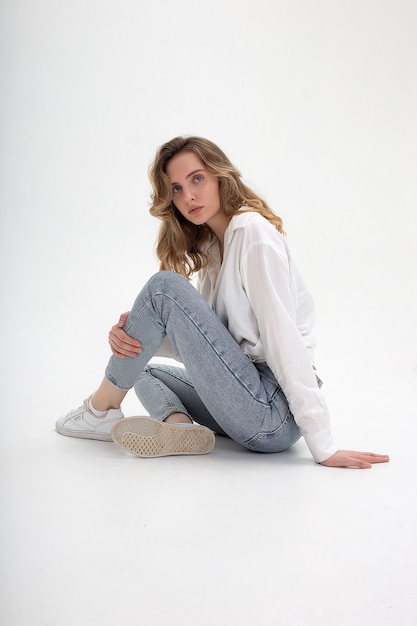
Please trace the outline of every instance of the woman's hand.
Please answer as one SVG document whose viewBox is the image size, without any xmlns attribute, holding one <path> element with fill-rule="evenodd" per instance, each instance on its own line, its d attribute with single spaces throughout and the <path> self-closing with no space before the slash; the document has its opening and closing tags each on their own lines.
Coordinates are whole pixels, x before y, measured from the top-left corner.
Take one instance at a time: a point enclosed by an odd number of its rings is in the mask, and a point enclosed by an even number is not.
<svg viewBox="0 0 417 626">
<path fill-rule="evenodd" d="M 140 342 L 132 338 L 124 332 L 123 328 L 128 318 L 129 312 L 126 312 L 121 315 L 117 324 L 113 326 L 109 332 L 109 344 L 114 355 L 119 358 L 125 358 L 126 356 L 133 357 L 142 352 L 142 347 Z"/>
<path fill-rule="evenodd" d="M 367 452 L 361 452 L 346 450 L 339 450 L 326 460 L 321 462 L 320 464 L 330 467 L 344 467 L 366 469 L 371 468 L 373 463 L 383 463 L 389 461 L 389 456 Z"/>
</svg>

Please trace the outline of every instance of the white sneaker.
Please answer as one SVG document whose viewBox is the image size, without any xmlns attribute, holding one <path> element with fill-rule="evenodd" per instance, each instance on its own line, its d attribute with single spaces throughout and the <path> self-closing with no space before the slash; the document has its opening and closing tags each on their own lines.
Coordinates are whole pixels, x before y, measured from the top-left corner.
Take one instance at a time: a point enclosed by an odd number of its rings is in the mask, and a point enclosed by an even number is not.
<svg viewBox="0 0 417 626">
<path fill-rule="evenodd" d="M 103 417 L 96 417 L 90 410 L 88 406 L 88 398 L 82 406 L 59 418 L 56 422 L 56 431 L 62 435 L 81 438 L 93 439 L 112 442 L 111 432 L 112 428 L 116 421 L 124 417 L 123 412 L 119 409 L 109 409 Z"/>
<path fill-rule="evenodd" d="M 112 430 L 113 441 L 121 447 L 133 454 L 142 457 L 157 457 L 173 455 L 196 455 L 209 453 L 215 445 L 215 435 L 209 428 L 195 424 L 181 424 L 161 422 L 152 418 L 146 417 L 134 417 L 126 418 L 115 423 Z"/>
</svg>

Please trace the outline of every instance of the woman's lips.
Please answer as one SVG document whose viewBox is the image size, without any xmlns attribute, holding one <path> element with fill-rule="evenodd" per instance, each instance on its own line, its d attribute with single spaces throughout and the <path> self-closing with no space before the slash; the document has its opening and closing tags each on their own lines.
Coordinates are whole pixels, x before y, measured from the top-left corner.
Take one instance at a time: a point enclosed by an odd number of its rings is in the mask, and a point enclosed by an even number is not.
<svg viewBox="0 0 417 626">
<path fill-rule="evenodd" d="M 189 212 L 190 215 L 193 215 L 200 211 L 203 207 L 201 206 L 196 206 L 198 207 L 193 207 Z"/>
</svg>

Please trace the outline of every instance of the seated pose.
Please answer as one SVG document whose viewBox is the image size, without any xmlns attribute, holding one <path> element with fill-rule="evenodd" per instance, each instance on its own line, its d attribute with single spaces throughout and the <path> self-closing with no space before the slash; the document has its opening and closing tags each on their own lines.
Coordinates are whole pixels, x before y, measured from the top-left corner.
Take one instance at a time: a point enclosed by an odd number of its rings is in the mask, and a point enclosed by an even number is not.
<svg viewBox="0 0 417 626">
<path fill-rule="evenodd" d="M 315 462 L 328 466 L 370 468 L 371 464 L 389 461 L 388 455 L 338 450 L 331 439 L 328 410 L 314 366 L 313 301 L 296 267 L 282 229 L 282 221 L 242 180 L 239 172 L 216 144 L 199 137 L 178 137 L 160 147 L 150 171 L 150 178 L 153 188 L 151 214 L 162 221 L 157 248 L 161 271 L 152 276 L 140 292 L 130 312 L 122 315 L 108 335 L 112 354 L 99 388 L 77 409 L 58 419 L 57 432 L 68 436 L 113 441 L 131 453 L 146 457 L 180 454 L 205 454 L 213 449 L 216 434 L 225 435 L 252 451 L 270 453 L 286 450 L 303 436 Z M 120 406 L 125 395 L 132 387 L 150 416 L 124 418 Z M 183 366 L 148 363 L 156 354 L 176 358 Z M 197 271 L 197 289 L 189 280 Z"/>
</svg>

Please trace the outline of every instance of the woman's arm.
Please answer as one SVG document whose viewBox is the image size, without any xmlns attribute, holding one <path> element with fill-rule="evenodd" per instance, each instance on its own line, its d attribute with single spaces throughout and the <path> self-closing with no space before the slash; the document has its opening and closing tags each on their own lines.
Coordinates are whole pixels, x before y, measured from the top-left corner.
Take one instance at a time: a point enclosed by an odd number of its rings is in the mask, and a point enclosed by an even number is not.
<svg viewBox="0 0 417 626">
<path fill-rule="evenodd" d="M 242 257 L 240 267 L 244 288 L 256 318 L 266 361 L 274 373 L 286 396 L 295 419 L 316 462 L 329 467 L 346 467 L 369 468 L 375 463 L 387 462 L 390 458 L 386 455 L 337 449 L 332 440 L 330 430 L 330 417 L 324 397 L 318 386 L 306 346 L 297 325 L 295 305 L 291 291 L 291 276 L 288 258 L 284 247 L 275 237 L 269 242 L 268 233 L 257 233 L 254 222 L 250 240 Z"/>
<path fill-rule="evenodd" d="M 289 262 L 284 244 L 275 233 L 256 233 L 256 223 L 251 227 L 250 238 L 240 259 L 240 270 L 243 287 L 255 317 L 265 359 L 283 390 L 294 418 L 316 462 L 326 461 L 338 451 L 331 437 L 329 411 L 324 397 L 317 383 L 310 356 L 300 331 L 297 326 L 297 316 L 295 303 L 291 288 L 291 275 Z"/>
</svg>

